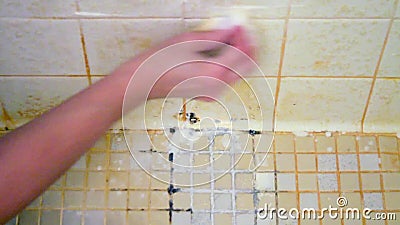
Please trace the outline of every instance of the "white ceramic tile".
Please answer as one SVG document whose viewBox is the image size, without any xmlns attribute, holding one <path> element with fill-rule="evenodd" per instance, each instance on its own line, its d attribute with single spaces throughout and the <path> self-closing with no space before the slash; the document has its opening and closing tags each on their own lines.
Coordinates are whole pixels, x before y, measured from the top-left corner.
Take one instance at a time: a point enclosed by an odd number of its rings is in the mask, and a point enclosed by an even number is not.
<svg viewBox="0 0 400 225">
<path fill-rule="evenodd" d="M 309 0 L 294 0 L 292 3 L 291 16 L 296 17 L 325 17 L 329 18 L 334 17 L 388 17 L 392 15 L 395 0 L 378 0 L 341 0 L 331 1 Z"/>
<path fill-rule="evenodd" d="M 86 74 L 78 22 L 73 20 L 41 20 L 19 19 L 12 19 L 2 18 L 0 21 L 0 49 L 2 49 L 0 55 L 0 75 L 67 75 Z"/>
<path fill-rule="evenodd" d="M 116 2 L 112 0 L 104 0 L 100 2 L 95 0 L 79 0 L 80 11 L 82 16 L 101 16 L 124 17 L 178 17 L 182 15 L 182 0 L 161 0 L 143 1 L 120 0 Z"/>
<path fill-rule="evenodd" d="M 271 0 L 267 1 L 259 0 L 238 0 L 230 1 L 208 0 L 186 0 L 184 6 L 184 16 L 194 18 L 200 18 L 212 16 L 224 16 L 229 15 L 229 12 L 233 10 L 240 10 L 244 13 L 250 17 L 265 18 L 281 18 L 287 15 L 288 0 Z"/>
<path fill-rule="evenodd" d="M 277 130 L 290 131 L 320 131 L 329 130 L 334 131 L 338 130 L 353 131 L 359 131 L 361 127 L 361 119 L 372 80 L 370 79 L 350 79 L 328 78 L 312 78 L 308 79 L 300 78 L 282 78 L 277 109 Z"/>
<path fill-rule="evenodd" d="M 283 36 L 284 24 L 284 20 L 271 20 L 251 19 L 250 25 L 246 27 L 248 34 L 256 46 L 256 56 L 257 54 L 256 60 L 257 64 L 260 68 L 263 73 L 262 75 L 258 70 L 255 70 L 249 74 L 255 76 L 265 75 L 268 76 L 277 76 L 278 72 L 281 52 L 281 47 Z M 203 24 L 207 23 L 208 20 L 204 19 L 185 19 L 185 26 L 187 30 L 191 30 L 195 29 Z"/>
<path fill-rule="evenodd" d="M 364 131 L 371 132 L 400 132 L 400 122 L 399 118 L 400 112 L 400 79 L 393 79 L 389 80 L 383 79 L 377 79 L 375 85 L 370 101 L 368 109 L 366 116 L 364 127 Z"/>
<path fill-rule="evenodd" d="M 77 78 L 55 77 L 48 78 L 40 77 L 0 77 L 0 100 L 4 105 L 7 111 L 13 119 L 17 123 L 21 120 L 31 119 L 37 116 L 60 103 L 67 98 L 87 86 L 87 78 Z"/>
<path fill-rule="evenodd" d="M 304 209 L 305 208 L 309 208 L 318 209 L 318 194 L 316 193 L 300 193 L 300 208 Z"/>
<path fill-rule="evenodd" d="M 354 154 L 339 154 L 339 170 L 342 171 L 357 171 L 358 169 L 357 156 Z"/>
<path fill-rule="evenodd" d="M 176 225 L 189 224 L 191 223 L 191 213 L 189 212 L 173 212 L 172 217 L 172 225 Z"/>
<path fill-rule="evenodd" d="M 384 40 L 388 25 L 390 20 L 290 20 L 288 27 L 288 33 L 282 75 L 300 76 L 372 76 L 374 72 Z"/>
<path fill-rule="evenodd" d="M 292 191 L 296 190 L 296 187 L 295 174 L 286 174 L 278 173 L 277 176 L 278 187 L 277 187 L 279 191 Z"/>
<path fill-rule="evenodd" d="M 81 223 L 82 211 L 76 211 L 64 210 L 63 213 L 63 218 L 62 223 L 65 224 L 79 224 Z"/>
<path fill-rule="evenodd" d="M 338 188 L 337 178 L 336 174 L 318 174 L 318 178 L 319 188 L 320 191 L 330 191 L 337 190 Z"/>
<path fill-rule="evenodd" d="M 253 29 L 249 35 L 253 35 L 257 46 L 257 62 L 261 69 L 264 74 L 268 76 L 274 76 L 278 75 L 281 51 L 281 46 L 283 37 L 284 21 L 282 20 L 252 20 Z"/>
<path fill-rule="evenodd" d="M 74 0 L 2 0 L 0 3 L 0 17 L 59 17 L 70 16 L 74 15 L 76 9 L 76 5 Z"/>
<path fill-rule="evenodd" d="M 136 20 L 122 19 L 116 19 L 110 20 L 100 19 L 98 20 L 82 20 L 83 29 L 85 38 L 89 63 L 91 69 L 91 73 L 97 75 L 104 75 L 110 73 L 115 67 L 144 50 L 170 37 L 183 31 L 183 22 L 178 19 L 140 19 Z"/>
<path fill-rule="evenodd" d="M 237 214 L 236 217 L 236 224 L 241 225 L 247 224 L 251 224 L 253 223 L 256 216 L 253 214 Z"/>
<path fill-rule="evenodd" d="M 105 211 L 101 211 L 89 210 L 90 211 L 85 211 L 84 216 L 85 224 L 102 224 L 104 219 L 105 213 Z"/>
<path fill-rule="evenodd" d="M 400 4 L 397 4 L 396 17 L 397 18 L 399 18 L 400 16 Z"/>
<path fill-rule="evenodd" d="M 377 154 L 360 154 L 360 170 L 379 170 L 379 159 Z"/>
<path fill-rule="evenodd" d="M 364 207 L 372 209 L 383 209 L 382 193 L 364 193 Z"/>
<path fill-rule="evenodd" d="M 259 130 L 272 130 L 273 108 L 273 102 L 272 94 L 275 93 L 276 81 L 275 77 L 266 79 L 262 78 L 246 78 L 246 81 L 241 81 L 234 84 L 232 89 L 226 89 L 218 100 L 220 102 L 212 102 L 192 101 L 187 104 L 187 112 L 195 112 L 200 119 L 205 118 L 210 118 L 219 121 L 216 125 L 218 127 L 232 127 L 235 129 L 241 129 L 246 130 L 250 129 Z"/>
<path fill-rule="evenodd" d="M 321 171 L 336 171 L 336 155 L 332 154 L 324 154 L 322 155 L 318 155 L 318 170 Z"/>
<path fill-rule="evenodd" d="M 400 64 L 398 63 L 400 60 L 400 41 L 399 43 L 400 35 L 400 20 L 394 20 L 388 39 L 386 46 L 379 69 L 378 74 L 379 77 L 400 77 Z"/>
<path fill-rule="evenodd" d="M 232 196 L 230 193 L 226 194 L 227 193 L 222 193 L 220 194 L 215 194 L 214 197 L 214 206 L 216 210 L 231 210 L 232 208 Z"/>
<path fill-rule="evenodd" d="M 258 190 L 264 191 L 268 191 L 275 190 L 275 178 L 274 173 L 256 173 L 255 188 Z"/>
</svg>

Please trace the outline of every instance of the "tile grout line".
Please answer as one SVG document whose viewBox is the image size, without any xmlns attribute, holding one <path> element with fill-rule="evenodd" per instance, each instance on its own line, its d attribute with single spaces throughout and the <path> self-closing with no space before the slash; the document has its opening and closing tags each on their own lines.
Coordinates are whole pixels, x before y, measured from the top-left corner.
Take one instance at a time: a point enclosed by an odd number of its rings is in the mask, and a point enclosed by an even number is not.
<svg viewBox="0 0 400 225">
<path fill-rule="evenodd" d="M 214 225 L 214 217 L 215 203 L 214 205 L 215 198 L 214 191 L 215 187 L 214 174 L 214 165 L 213 160 L 214 162 L 213 151 L 213 145 L 212 143 L 209 147 L 210 155 L 209 154 L 210 166 L 210 187 L 211 191 L 210 196 L 210 204 L 211 210 L 210 208 L 211 213 L 210 214 L 211 224 Z M 215 141 L 215 135 L 213 138 L 214 138 Z"/>
<path fill-rule="evenodd" d="M 276 129 L 277 117 L 277 108 L 281 83 L 282 75 L 282 71 L 285 52 L 287 39 L 288 29 L 289 20 L 291 9 L 292 0 L 288 0 L 288 7 L 287 14 L 285 20 L 283 35 L 282 39 L 280 56 L 279 63 L 278 73 L 275 93 L 273 115 L 272 127 Z"/>
<path fill-rule="evenodd" d="M 292 139 L 294 148 L 293 156 L 294 154 L 295 168 L 295 181 L 296 189 L 297 207 L 299 211 L 300 209 L 300 198 L 299 181 L 298 163 L 297 156 L 296 141 L 296 137 L 294 134 Z M 298 224 L 301 224 L 301 219 L 300 216 L 297 220 Z"/>
<path fill-rule="evenodd" d="M 338 143 L 338 135 L 333 135 L 335 147 L 336 165 L 336 174 L 337 178 L 338 190 L 337 190 L 339 195 L 337 196 L 338 198 L 342 196 L 341 181 L 341 177 L 339 161 Z M 341 218 L 341 225 L 345 225 L 344 220 L 344 218 Z"/>
<path fill-rule="evenodd" d="M 63 220 L 64 214 L 63 216 L 64 211 L 64 207 L 65 193 L 65 189 L 67 176 L 67 172 L 66 171 L 62 177 L 62 181 L 61 196 L 60 214 L 60 219 L 59 224 L 62 225 L 63 225 Z"/>
<path fill-rule="evenodd" d="M 394 21 L 394 19 L 396 11 L 396 7 L 398 4 L 398 0 L 395 0 L 393 14 L 391 18 L 390 19 L 388 27 L 386 32 L 385 37 L 379 57 L 375 68 L 371 85 L 364 109 L 362 116 L 361 123 L 361 132 L 364 132 L 365 128 L 365 121 L 369 106 L 375 86 L 376 80 L 378 75 L 382 60 L 387 44 L 390 34 Z"/>
<path fill-rule="evenodd" d="M 86 46 L 86 43 L 84 35 L 83 28 L 81 20 L 82 19 L 78 19 L 79 28 L 81 44 L 83 57 L 85 65 L 86 74 L 88 81 L 88 83 L 89 87 L 92 83 L 90 68 L 89 63 Z M 75 0 L 76 11 L 78 12 L 82 11 L 80 9 L 79 0 Z"/>
<path fill-rule="evenodd" d="M 361 205 L 362 208 L 364 208 L 364 197 L 362 185 L 362 181 L 361 166 L 360 159 L 359 142 L 359 136 L 356 136 L 356 142 L 355 140 L 356 147 L 356 151 L 358 171 L 359 185 Z M 362 224 L 365 225 L 366 222 L 364 217 L 362 217 L 361 220 Z"/>
<path fill-rule="evenodd" d="M 316 170 L 315 172 L 317 176 L 317 192 L 318 206 L 320 210 L 322 208 L 321 201 L 320 191 L 319 182 L 319 167 L 318 162 L 317 145 L 317 135 L 314 135 L 313 133 L 313 142 L 314 154 L 315 166 Z M 319 219 L 319 224 L 322 225 L 322 219 Z"/>
<path fill-rule="evenodd" d="M 109 145 L 108 149 L 107 147 L 106 160 L 106 172 L 105 177 L 106 175 L 105 191 L 104 196 L 105 194 L 105 204 L 104 221 L 104 225 L 108 224 L 107 223 L 108 210 L 111 208 L 109 205 L 110 184 L 109 186 L 110 179 L 110 175 L 111 153 L 111 145 Z"/>
<path fill-rule="evenodd" d="M 278 186 L 277 171 L 276 154 L 277 150 L 276 149 L 276 138 L 274 135 L 272 146 L 270 147 L 273 147 L 273 166 L 274 178 L 275 200 L 275 206 L 278 210 L 279 209 L 278 192 Z M 277 213 L 275 213 L 276 215 L 275 220 L 276 224 L 279 224 L 279 221 Z M 275 136 L 275 133 L 274 134 Z"/>
<path fill-rule="evenodd" d="M 232 211 L 232 223 L 233 225 L 237 225 L 236 214 L 236 186 L 235 188 L 236 180 L 236 172 L 234 167 L 236 162 L 235 159 L 235 153 L 231 150 L 234 150 L 231 144 L 230 161 L 230 166 L 231 172 L 230 170 L 231 175 L 232 189 L 231 188 L 232 193 L 231 197 Z M 233 137 L 233 132 L 231 137 L 232 139 Z"/>
<path fill-rule="evenodd" d="M 385 192 L 383 181 L 382 159 L 381 155 L 380 144 L 379 136 L 374 135 L 376 136 L 374 136 L 376 142 L 377 152 L 379 160 L 379 170 L 380 170 L 379 174 L 380 182 L 380 186 L 382 198 L 382 208 L 386 214 L 387 212 Z M 388 220 L 385 220 L 385 225 L 388 225 Z"/>
</svg>

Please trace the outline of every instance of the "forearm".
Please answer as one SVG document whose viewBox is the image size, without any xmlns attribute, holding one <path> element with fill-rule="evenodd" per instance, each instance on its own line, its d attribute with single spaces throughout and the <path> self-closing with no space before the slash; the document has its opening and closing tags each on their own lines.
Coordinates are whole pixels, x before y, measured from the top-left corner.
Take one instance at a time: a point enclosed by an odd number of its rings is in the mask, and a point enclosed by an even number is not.
<svg viewBox="0 0 400 225">
<path fill-rule="evenodd" d="M 121 67 L 111 75 L 98 82 L 74 96 L 62 104 L 22 127 L 0 139 L 0 224 L 21 210 L 57 179 L 63 173 L 95 142 L 114 121 L 121 117 L 123 97 L 130 78 L 138 63 L 129 63 Z M 138 90 L 138 95 L 133 104 L 139 105 L 144 98 L 143 91 Z"/>
</svg>

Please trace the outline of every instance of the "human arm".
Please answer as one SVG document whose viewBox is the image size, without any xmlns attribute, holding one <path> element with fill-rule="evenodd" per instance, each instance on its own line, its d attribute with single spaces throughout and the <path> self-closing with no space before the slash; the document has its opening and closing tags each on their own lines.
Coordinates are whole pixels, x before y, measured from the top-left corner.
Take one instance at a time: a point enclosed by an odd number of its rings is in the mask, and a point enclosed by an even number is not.
<svg viewBox="0 0 400 225">
<path fill-rule="evenodd" d="M 108 76 L 72 97 L 57 107 L 10 133 L 0 139 L 0 224 L 5 222 L 21 210 L 47 188 L 89 149 L 93 144 L 111 125 L 115 121 L 121 117 L 123 100 L 126 88 L 133 74 L 139 67 L 144 60 L 159 50 L 174 43 L 191 40 L 209 40 L 225 42 L 251 55 L 252 51 L 242 29 L 235 28 L 228 30 L 184 34 L 168 40 L 136 57 L 124 64 Z M 179 82 L 190 77 L 186 72 L 193 71 L 207 72 L 211 75 L 213 71 L 218 71 L 218 76 L 222 75 L 221 80 L 231 83 L 237 79 L 232 73 L 215 65 L 193 65 L 189 68 L 177 69 L 160 81 L 149 97 L 154 98 L 162 98 Z M 137 106 L 147 100 L 147 90 L 143 84 L 143 89 L 139 88 L 135 90 L 131 107 Z M 227 52 L 219 56 L 222 62 L 229 64 L 238 64 L 237 59 Z M 145 84 L 152 81 L 148 76 L 138 76 L 136 81 Z M 196 88 L 190 87 L 177 94 L 195 94 Z"/>
</svg>

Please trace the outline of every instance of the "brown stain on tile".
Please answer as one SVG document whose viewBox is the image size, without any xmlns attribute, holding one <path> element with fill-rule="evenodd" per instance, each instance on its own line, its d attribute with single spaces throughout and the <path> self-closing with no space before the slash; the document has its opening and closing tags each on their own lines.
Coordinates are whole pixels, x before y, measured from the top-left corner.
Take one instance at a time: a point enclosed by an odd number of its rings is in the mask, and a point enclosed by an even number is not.
<svg viewBox="0 0 400 225">
<path fill-rule="evenodd" d="M 330 62 L 328 61 L 315 61 L 313 67 L 313 69 L 326 69 L 330 64 Z"/>
<path fill-rule="evenodd" d="M 8 129 L 15 129 L 16 127 L 16 126 L 13 119 L 12 118 L 7 111 L 5 107 L 4 103 L 1 102 L 2 114 L 2 118 L 1 118 L 6 126 L 7 126 Z"/>
<path fill-rule="evenodd" d="M 56 107 L 58 105 L 62 102 L 61 98 L 58 96 L 53 97 L 49 99 L 47 104 L 44 104 L 41 98 L 32 96 L 33 95 L 29 95 L 27 99 L 21 106 L 23 109 L 17 111 L 18 115 L 23 118 L 33 118 L 37 117 L 41 115 L 52 108 Z"/>
</svg>

